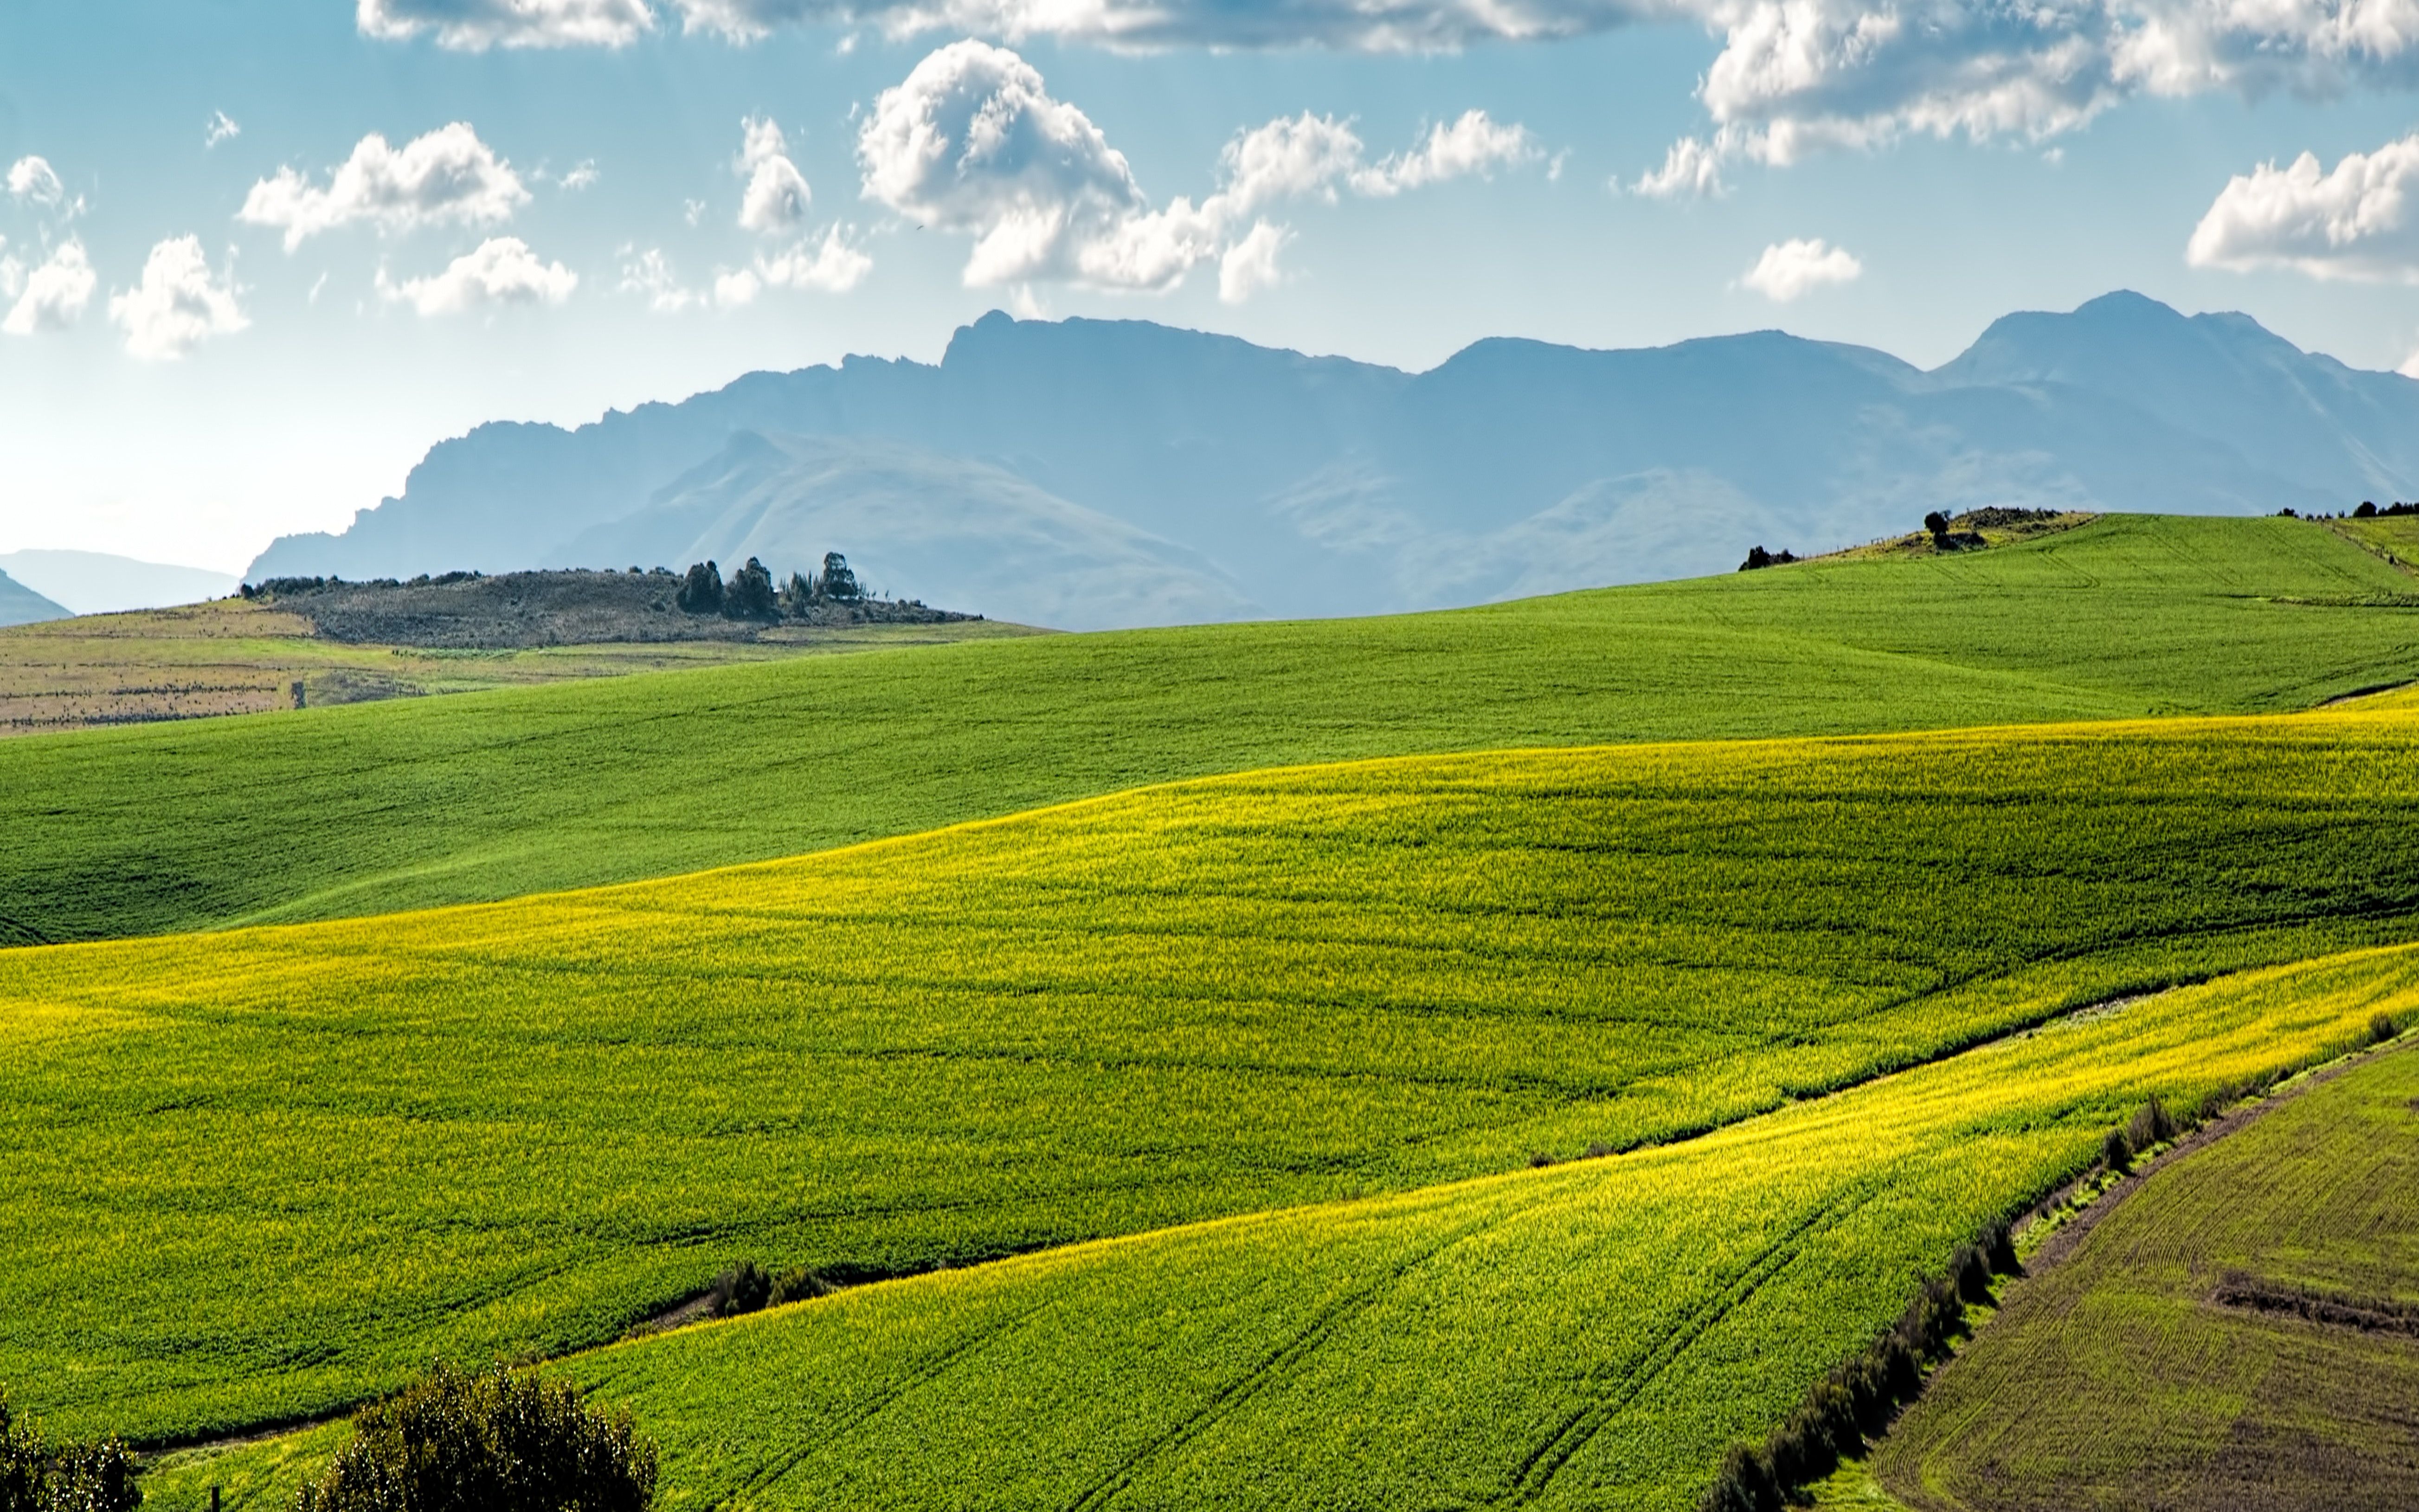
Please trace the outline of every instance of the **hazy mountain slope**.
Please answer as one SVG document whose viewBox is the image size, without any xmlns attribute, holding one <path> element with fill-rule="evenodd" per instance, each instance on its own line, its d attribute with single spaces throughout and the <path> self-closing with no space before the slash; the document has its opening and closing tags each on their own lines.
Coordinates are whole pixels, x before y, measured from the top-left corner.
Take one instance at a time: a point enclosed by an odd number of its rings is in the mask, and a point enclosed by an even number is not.
<svg viewBox="0 0 2419 1512">
<path fill-rule="evenodd" d="M 1140 623 L 1232 619 L 1252 613 L 1252 604 L 1198 554 L 1060 499 L 1001 469 L 878 439 L 767 436 L 747 430 L 631 516 L 584 532 L 554 554 L 564 564 L 597 560 L 644 563 L 714 559 L 728 570 L 748 558 L 809 566 L 836 545 L 862 538 L 871 523 L 873 546 L 852 556 L 861 581 L 947 607 L 979 602 L 993 617 L 1080 629 Z"/>
<path fill-rule="evenodd" d="M 233 594 L 241 580 L 237 575 L 187 566 L 152 563 L 113 554 L 73 550 L 31 549 L 0 554 L 0 569 L 75 614 L 98 614 L 194 603 Z"/>
<path fill-rule="evenodd" d="M 1728 568 L 1753 544 L 1822 550 L 1906 527 L 1930 509 L 2001 504 L 2231 514 L 2340 508 L 2365 495 L 2419 494 L 2419 383 L 2304 354 L 2240 316 L 2186 316 L 2137 296 L 2119 294 L 2070 313 L 2007 316 L 1958 360 L 1929 375 L 1878 351 L 1762 332 L 1638 350 L 1591 351 L 1524 340 L 1485 340 L 1419 376 L 1140 322 L 1020 322 L 995 313 L 959 332 L 939 365 L 859 359 L 785 375 L 758 374 L 677 405 L 650 405 L 578 429 L 493 424 L 433 449 L 406 488 L 343 534 L 281 540 L 252 570 L 377 576 L 460 566 L 628 565 L 627 542 L 668 564 L 688 547 L 662 512 L 680 480 L 743 432 L 902 442 L 924 460 L 878 464 L 882 486 L 819 486 L 814 541 L 774 533 L 784 573 L 832 548 L 872 562 L 928 563 L 937 580 L 900 569 L 885 586 L 911 594 L 985 613 L 1028 618 L 1030 597 L 991 597 L 1037 575 L 1082 583 L 1062 624 L 1147 624 L 1199 615 L 1377 613 Z M 1098 525 L 1067 516 L 1038 536 L 1024 504 L 991 521 L 1009 496 L 1052 501 L 1157 538 L 1140 579 L 1108 592 Z M 991 548 L 997 529 L 1023 535 L 1017 567 L 978 581 L 952 574 Z M 1240 589 L 1231 600 L 1163 582 L 1171 563 Z"/>
<path fill-rule="evenodd" d="M 2419 383 L 2392 373 L 2360 372 L 2323 355 L 2305 353 L 2240 313 L 2186 316 L 2136 294 L 2119 292 L 2090 301 L 2071 315 L 2015 314 L 1996 321 L 1966 352 L 1931 376 L 1940 385 L 2061 386 L 2121 399 L 2183 431 L 2221 441 L 2269 471 L 2346 496 L 2393 498 L 2419 492 Z"/>
<path fill-rule="evenodd" d="M 69 617 L 70 611 L 55 602 L 35 592 L 0 570 L 0 626 Z"/>
</svg>

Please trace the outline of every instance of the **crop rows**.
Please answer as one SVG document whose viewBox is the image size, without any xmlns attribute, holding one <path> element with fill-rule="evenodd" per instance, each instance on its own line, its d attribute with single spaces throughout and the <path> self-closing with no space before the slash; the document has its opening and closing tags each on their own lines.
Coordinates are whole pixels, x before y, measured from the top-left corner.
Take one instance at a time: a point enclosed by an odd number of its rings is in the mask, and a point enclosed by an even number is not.
<svg viewBox="0 0 2419 1512">
<path fill-rule="evenodd" d="M 2331 716 L 1822 742 L 1548 751 L 1363 764 L 1210 779 L 817 856 L 600 891 L 331 924 L 0 953 L 0 1143 L 13 1157 L 0 1206 L 0 1381 L 69 1429 L 113 1428 L 155 1440 L 323 1412 L 389 1387 L 430 1353 L 553 1352 L 607 1340 L 737 1259 L 891 1274 L 1351 1193 L 1402 1190 L 1687 1134 L 1928 1058 L 2107 995 L 2419 933 L 2419 798 L 2404 779 L 2419 731 L 2405 716 Z"/>
<path fill-rule="evenodd" d="M 2241 975 L 2052 1026 L 1682 1144 L 1395 1196 L 1232 1219 L 880 1286 L 578 1357 L 560 1367 L 605 1402 L 628 1405 L 664 1446 L 666 1507 L 1586 1507 L 1689 1508 L 1729 1442 L 1761 1435 L 1827 1365 L 1861 1346 L 1971 1232 L 2088 1163 L 2104 1131 L 2153 1094 L 2180 1106 L 2344 1046 L 2380 1011 L 2408 1018 L 2419 1001 L 2419 948 L 2389 948 Z M 158 1512 L 186 1512 L 214 1482 L 264 1509 L 338 1438 L 326 1432 L 169 1468 L 150 1488 Z"/>
</svg>

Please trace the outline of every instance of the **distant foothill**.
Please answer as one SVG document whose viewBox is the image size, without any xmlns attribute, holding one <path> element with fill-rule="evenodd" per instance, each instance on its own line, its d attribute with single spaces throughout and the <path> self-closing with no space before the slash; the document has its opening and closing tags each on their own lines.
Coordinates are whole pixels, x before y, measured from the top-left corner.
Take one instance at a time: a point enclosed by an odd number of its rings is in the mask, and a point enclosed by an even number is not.
<svg viewBox="0 0 2419 1512">
<path fill-rule="evenodd" d="M 824 629 L 869 625 L 929 625 L 978 621 L 983 617 L 935 609 L 917 600 L 884 597 L 864 588 L 841 553 L 828 552 L 813 574 L 793 573 L 777 588 L 772 571 L 752 556 L 726 582 L 716 561 L 697 562 L 681 574 L 661 566 L 623 571 L 570 569 L 490 575 L 464 571 L 353 582 L 335 578 L 274 578 L 242 586 L 242 597 L 302 615 L 325 638 L 338 641 L 451 649 L 509 649 L 607 642 L 756 640 L 799 628 Z"/>
</svg>

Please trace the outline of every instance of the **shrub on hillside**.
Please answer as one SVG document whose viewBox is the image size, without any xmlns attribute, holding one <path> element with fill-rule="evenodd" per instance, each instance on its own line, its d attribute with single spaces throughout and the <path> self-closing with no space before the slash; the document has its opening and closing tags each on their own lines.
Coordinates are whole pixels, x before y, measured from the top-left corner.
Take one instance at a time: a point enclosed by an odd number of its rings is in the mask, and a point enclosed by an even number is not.
<svg viewBox="0 0 2419 1512">
<path fill-rule="evenodd" d="M 752 555 L 743 567 L 735 571 L 723 593 L 721 609 L 726 616 L 736 619 L 769 620 L 778 618 L 779 613 L 771 573 Z"/>
<path fill-rule="evenodd" d="M 142 1502 L 131 1458 L 124 1445 L 114 1439 L 47 1443 L 37 1424 L 15 1415 L 0 1392 L 0 1512 L 131 1512 Z"/>
<path fill-rule="evenodd" d="M 2369 1038 L 2372 1043 L 2382 1044 L 2394 1039 L 2398 1032 L 2396 1021 L 2391 1014 L 2380 1011 L 2372 1016 L 2369 1026 Z"/>
<path fill-rule="evenodd" d="M 1832 1368 L 1761 1445 L 1733 1445 L 1700 1504 L 1701 1512 L 1779 1512 L 1795 1499 L 1798 1489 L 1823 1478 L 1886 1427 L 1900 1407 L 1920 1392 L 1927 1364 L 1947 1356 L 1952 1340 L 1965 1329 L 1964 1304 L 1987 1298 L 1993 1273 L 2013 1273 L 2017 1264 L 2008 1226 L 1998 1221 L 1954 1253 L 1948 1274 L 1930 1280 L 1918 1290 L 1895 1323 L 1862 1352 Z"/>
<path fill-rule="evenodd" d="M 724 585 L 716 563 L 710 560 L 690 565 L 676 596 L 676 603 L 683 611 L 694 614 L 719 613 L 723 608 Z"/>
<path fill-rule="evenodd" d="M 300 1489 L 296 1512 L 646 1512 L 654 1501 L 657 1472 L 655 1446 L 636 1434 L 629 1414 L 592 1412 L 568 1383 L 542 1381 L 498 1365 L 482 1372 L 460 1372 L 441 1363 L 395 1397 L 356 1415 L 356 1434 L 318 1481 Z"/>
<path fill-rule="evenodd" d="M 714 1318 L 726 1318 L 754 1312 L 763 1308 L 826 1296 L 836 1288 L 811 1269 L 799 1268 L 776 1275 L 749 1260 L 743 1260 L 722 1272 L 708 1288 L 709 1311 Z"/>
<path fill-rule="evenodd" d="M 817 597 L 847 603 L 855 602 L 864 596 L 861 586 L 843 554 L 837 552 L 827 552 L 824 558 L 822 570 L 816 580 Z"/>
</svg>

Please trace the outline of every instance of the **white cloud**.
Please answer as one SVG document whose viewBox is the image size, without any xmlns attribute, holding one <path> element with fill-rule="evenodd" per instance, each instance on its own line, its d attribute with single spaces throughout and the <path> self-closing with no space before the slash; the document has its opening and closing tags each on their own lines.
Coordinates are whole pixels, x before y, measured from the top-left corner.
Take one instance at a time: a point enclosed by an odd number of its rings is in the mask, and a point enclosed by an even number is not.
<svg viewBox="0 0 2419 1512">
<path fill-rule="evenodd" d="M 2419 380 L 2419 347 L 2414 347 L 2412 352 L 2396 370 L 2400 375 Z"/>
<path fill-rule="evenodd" d="M 561 263 L 546 264 L 517 237 L 490 238 L 473 251 L 453 260 L 442 273 L 408 281 L 396 288 L 381 282 L 381 290 L 388 299 L 410 302 L 423 317 L 462 313 L 485 304 L 559 304 L 567 300 L 578 283 L 578 275 Z"/>
<path fill-rule="evenodd" d="M 1495 168 L 1518 166 L 1544 156 L 1524 126 L 1497 124 L 1482 110 L 1470 110 L 1450 126 L 1435 125 L 1425 142 L 1410 152 L 1395 154 L 1353 177 L 1353 189 L 1364 194 L 1388 195 L 1465 176 L 1490 177 Z"/>
<path fill-rule="evenodd" d="M 397 40 L 432 33 L 439 46 L 456 51 L 484 51 L 492 47 L 518 48 L 586 45 L 618 47 L 628 44 L 652 28 L 655 20 L 644 0 L 357 0 L 357 24 L 363 35 Z"/>
<path fill-rule="evenodd" d="M 223 142 L 239 136 L 241 128 L 224 111 L 214 111 L 205 127 L 205 149 L 215 147 Z"/>
<path fill-rule="evenodd" d="M 846 243 L 840 226 L 832 226 L 820 243 L 810 247 L 805 242 L 770 257 L 759 257 L 755 268 L 767 285 L 837 293 L 847 292 L 858 285 L 872 268 L 871 256 Z"/>
<path fill-rule="evenodd" d="M 517 175 L 463 122 L 455 122 L 413 139 L 398 151 L 377 132 L 363 137 L 322 189 L 288 166 L 254 184 L 237 218 L 248 224 L 284 229 L 285 249 L 291 252 L 309 237 L 353 223 L 369 222 L 391 233 L 431 224 L 483 224 L 505 222 L 531 197 Z"/>
<path fill-rule="evenodd" d="M 0 331 L 17 336 L 67 329 L 80 317 L 97 287 L 97 278 L 81 241 L 71 239 L 57 246 L 47 259 L 27 272 L 11 260 L 5 283 L 15 301 L 4 320 L 0 320 Z"/>
<path fill-rule="evenodd" d="M 22 202 L 55 207 L 63 201 L 65 192 L 62 181 L 50 163 L 42 157 L 30 155 L 19 159 L 10 167 L 7 176 L 8 189 L 12 197 Z"/>
<path fill-rule="evenodd" d="M 741 227 L 770 233 L 787 229 L 804 219 L 812 201 L 809 185 L 789 157 L 787 142 L 778 125 L 769 118 L 749 117 L 743 120 L 743 147 L 737 169 L 747 178 L 739 219 Z"/>
<path fill-rule="evenodd" d="M 1641 176 L 1630 187 L 1635 193 L 1658 199 L 1717 197 L 1728 192 L 1720 175 L 1724 153 L 1721 147 L 1689 136 L 1670 147 L 1663 167 Z"/>
<path fill-rule="evenodd" d="M 158 361 L 180 359 L 207 338 L 241 332 L 249 323 L 240 309 L 231 269 L 225 279 L 214 279 L 197 237 L 190 235 L 160 241 L 150 251 L 139 284 L 134 288 L 111 295 L 108 315 L 126 331 L 128 351 L 140 360 Z"/>
<path fill-rule="evenodd" d="M 748 305 L 766 287 L 846 293 L 861 283 L 873 268 L 871 256 L 849 243 L 842 226 L 828 227 L 821 241 L 803 240 L 783 252 L 759 255 L 750 267 L 718 273 L 713 288 L 713 301 L 722 309 Z"/>
<path fill-rule="evenodd" d="M 1540 155 L 1525 128 L 1499 126 L 1478 110 L 1433 131 L 1418 147 L 1371 165 L 1348 123 L 1306 113 L 1239 133 L 1221 153 L 1221 188 L 1197 205 L 1184 196 L 1155 208 L 1135 181 L 1127 161 L 1078 107 L 1051 98 L 1039 72 L 1010 51 L 970 40 L 944 46 L 922 60 L 901 85 L 881 94 L 860 129 L 858 150 L 866 195 L 931 228 L 968 235 L 976 240 L 963 277 L 970 287 L 1059 280 L 1100 288 L 1164 290 L 1203 261 L 1225 258 L 1240 239 L 1261 239 L 1236 266 L 1235 287 L 1249 288 L 1259 266 L 1271 268 L 1283 227 L 1242 229 L 1260 208 L 1283 199 L 1392 194 L 1447 178 L 1534 160 Z"/>
<path fill-rule="evenodd" d="M 660 314 L 676 314 L 702 302 L 704 297 L 682 285 L 665 254 L 658 248 L 637 254 L 625 247 L 620 291 L 645 297 L 652 311 Z"/>
<path fill-rule="evenodd" d="M 1789 302 L 1820 286 L 1852 282 L 1862 275 L 1862 264 L 1843 248 L 1830 247 L 1821 239 L 1795 239 L 1765 247 L 1755 265 L 1739 281 L 1745 285 L 1777 302 Z"/>
<path fill-rule="evenodd" d="M 1292 231 L 1263 220 L 1256 223 L 1251 231 L 1228 248 L 1220 260 L 1219 298 L 1225 303 L 1241 303 L 1262 288 L 1274 286 L 1283 280 L 1277 259 L 1285 245 L 1293 239 Z"/>
<path fill-rule="evenodd" d="M 584 160 L 561 176 L 558 181 L 560 187 L 566 192 L 576 193 L 583 191 L 593 186 L 601 177 L 593 160 Z"/>
<path fill-rule="evenodd" d="M 2242 270 L 2286 267 L 2317 278 L 2419 283 L 2419 141 L 2416 132 L 2368 153 L 2349 153 L 2329 172 L 2307 151 L 2284 169 L 2268 162 L 2227 182 L 2194 231 L 2185 255 L 2190 265 Z"/>
</svg>

